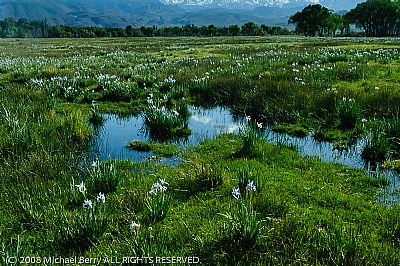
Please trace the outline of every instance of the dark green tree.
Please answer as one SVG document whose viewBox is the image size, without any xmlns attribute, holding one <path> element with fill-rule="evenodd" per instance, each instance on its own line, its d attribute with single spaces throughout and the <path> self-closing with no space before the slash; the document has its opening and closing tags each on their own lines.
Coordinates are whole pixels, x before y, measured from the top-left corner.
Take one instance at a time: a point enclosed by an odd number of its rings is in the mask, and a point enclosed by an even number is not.
<svg viewBox="0 0 400 266">
<path fill-rule="evenodd" d="M 228 28 L 228 34 L 226 35 L 234 36 L 238 36 L 240 34 L 241 30 L 239 26 L 237 25 L 230 25 Z"/>
<path fill-rule="evenodd" d="M 380 37 L 387 36 L 397 36 L 399 29 L 399 24 L 398 1 L 394 2 L 390 0 L 366 0 L 368 1 L 359 4 L 353 9 L 348 12 L 345 17 L 350 23 L 354 24 L 365 31 L 366 36 Z"/>
<path fill-rule="evenodd" d="M 125 28 L 126 36 L 131 37 L 133 36 L 133 30 L 134 30 L 132 26 L 130 25 L 129 25 Z"/>
<path fill-rule="evenodd" d="M 248 36 L 256 36 L 260 35 L 261 31 L 261 30 L 259 26 L 253 22 L 249 22 L 245 24 L 241 27 L 242 31 L 242 34 Z"/>
<path fill-rule="evenodd" d="M 0 26 L 2 29 L 2 31 L 0 37 L 15 37 L 16 27 L 16 23 L 15 19 L 8 17 L 10 18 L 6 18 L 0 22 Z"/>
<path fill-rule="evenodd" d="M 318 4 L 315 5 L 310 5 L 304 8 L 303 10 L 296 13 L 290 17 L 289 22 L 291 24 L 296 24 L 296 31 L 303 34 L 307 36 L 314 36 L 318 33 L 321 36 L 324 30 L 327 26 L 327 19 L 330 17 L 331 13 L 328 9 Z"/>
<path fill-rule="evenodd" d="M 48 28 L 47 19 L 46 17 L 44 21 L 42 21 L 41 29 L 42 31 L 42 37 L 46 38 L 47 36 L 48 38 Z"/>
<path fill-rule="evenodd" d="M 260 27 L 260 30 L 263 32 L 260 34 L 264 35 L 268 34 L 268 32 L 270 29 L 270 27 L 264 24 L 263 23 Z"/>
<path fill-rule="evenodd" d="M 331 14 L 326 20 L 324 25 L 325 27 L 325 33 L 329 36 L 336 36 L 336 33 L 340 26 L 340 24 L 343 19 L 339 14 Z"/>
<path fill-rule="evenodd" d="M 206 30 L 206 36 L 212 36 L 210 37 L 217 36 L 218 36 L 218 28 L 212 24 L 208 26 Z"/>
<path fill-rule="evenodd" d="M 152 27 L 141 26 L 140 29 L 141 32 L 143 36 L 150 37 L 154 36 L 154 31 L 156 30 Z"/>
</svg>

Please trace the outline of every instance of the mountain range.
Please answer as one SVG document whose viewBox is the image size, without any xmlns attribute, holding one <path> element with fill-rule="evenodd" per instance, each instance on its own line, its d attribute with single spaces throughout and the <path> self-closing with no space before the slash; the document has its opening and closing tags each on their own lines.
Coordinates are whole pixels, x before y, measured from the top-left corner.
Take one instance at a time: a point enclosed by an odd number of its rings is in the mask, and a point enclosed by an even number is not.
<svg viewBox="0 0 400 266">
<path fill-rule="evenodd" d="M 16 19 L 25 18 L 32 20 L 42 20 L 46 18 L 49 24 L 77 26 L 125 27 L 129 25 L 136 27 L 145 26 L 178 26 L 192 24 L 200 26 L 213 24 L 217 26 L 232 25 L 241 25 L 250 21 L 260 24 L 286 26 L 289 16 L 310 4 L 320 4 L 335 11 L 349 10 L 364 0 L 0 0 L 0 19 L 11 17 Z"/>
<path fill-rule="evenodd" d="M 214 7 L 237 8 L 247 9 L 261 6 L 266 7 L 279 7 L 284 8 L 303 7 L 309 4 L 320 4 L 328 8 L 335 10 L 348 10 L 355 7 L 357 3 L 363 2 L 362 1 L 352 0 L 161 0 L 162 3 L 178 5 L 188 7 L 205 7 L 210 6 Z"/>
</svg>

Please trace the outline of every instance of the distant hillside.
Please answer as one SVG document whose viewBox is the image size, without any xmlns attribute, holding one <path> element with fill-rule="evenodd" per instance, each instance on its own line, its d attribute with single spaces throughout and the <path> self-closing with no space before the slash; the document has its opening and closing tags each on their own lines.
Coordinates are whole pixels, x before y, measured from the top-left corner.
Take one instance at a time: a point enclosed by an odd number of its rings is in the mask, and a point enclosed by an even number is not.
<svg viewBox="0 0 400 266">
<path fill-rule="evenodd" d="M 169 4 L 164 0 L 164 4 L 158 0 L 4 0 L 0 2 L 0 19 L 11 17 L 16 19 L 21 18 L 26 18 L 30 20 L 42 20 L 46 18 L 49 24 L 56 25 L 85 26 L 118 27 L 124 27 L 131 25 L 135 27 L 146 26 L 174 26 L 192 24 L 199 25 L 208 25 L 213 24 L 217 26 L 231 25 L 235 24 L 240 25 L 250 21 L 260 24 L 286 26 L 289 17 L 311 2 L 300 1 L 296 1 L 289 4 L 265 6 L 258 5 L 252 5 L 251 8 L 235 8 L 235 5 L 226 5 L 223 7 L 216 5 L 201 5 L 194 8 L 192 4 L 190 8 L 181 1 L 175 1 L 175 3 L 182 2 L 181 4 Z M 329 4 L 346 3 L 345 0 L 322 0 L 322 2 Z M 225 1 L 225 3 L 233 3 L 236 1 Z"/>
<path fill-rule="evenodd" d="M 287 22 L 290 16 L 299 10 L 288 9 L 284 9 L 273 7 L 260 7 L 252 10 L 238 10 L 218 8 L 213 9 L 199 10 L 185 13 L 184 15 L 174 19 L 173 22 L 178 24 L 187 25 L 185 24 L 204 25 L 208 25 L 212 24 L 217 26 L 232 25 L 236 24 L 241 25 L 251 21 L 257 24 L 276 25 L 287 26 Z"/>
<path fill-rule="evenodd" d="M 144 1 L 136 0 L 76 0 L 72 1 L 62 0 L 58 1 L 52 0 L 5 0 L 0 3 L 0 20 L 7 17 L 20 18 L 26 18 L 30 20 L 41 19 L 47 18 L 48 24 L 59 24 L 75 26 L 93 26 L 116 27 L 125 27 L 128 25 L 136 26 L 147 25 L 155 25 L 162 26 L 171 25 L 171 21 L 180 14 L 185 12 L 179 7 L 161 4 L 158 0 L 148 0 Z"/>
<path fill-rule="evenodd" d="M 252 9 L 256 7 L 267 7 L 294 8 L 304 7 L 310 4 L 320 4 L 326 7 L 335 11 L 338 10 L 348 10 L 354 8 L 358 3 L 366 1 L 364 0 L 160 0 L 161 2 L 179 6 L 191 9 L 213 8 L 220 7 L 232 9 Z"/>
</svg>

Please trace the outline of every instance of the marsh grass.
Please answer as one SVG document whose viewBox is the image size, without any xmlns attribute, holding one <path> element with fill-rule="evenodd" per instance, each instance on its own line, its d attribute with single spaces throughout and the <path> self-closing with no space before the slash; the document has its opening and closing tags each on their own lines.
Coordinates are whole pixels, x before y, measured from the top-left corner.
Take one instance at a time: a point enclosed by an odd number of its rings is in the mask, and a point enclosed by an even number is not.
<svg viewBox="0 0 400 266">
<path fill-rule="evenodd" d="M 64 151 L 72 147 L 82 150 L 87 146 L 88 141 L 91 137 L 91 130 L 87 122 L 87 117 L 80 111 L 66 113 L 57 117 L 56 113 L 46 104 L 46 98 L 44 94 L 38 93 L 31 96 L 34 99 L 26 99 L 27 103 L 31 102 L 31 104 L 24 105 L 19 101 L 15 107 L 8 108 L 3 105 L 2 114 L 2 133 L 4 137 L 1 142 L 0 151 L 0 155 L 5 158 L 19 156 L 24 159 L 28 155 L 41 161 L 43 156 L 53 150 Z M 48 141 L 44 142 L 43 139 L 57 139 L 57 141 Z M 30 95 L 30 91 L 25 92 Z"/>
<path fill-rule="evenodd" d="M 278 125 L 273 127 L 272 130 L 273 131 L 279 133 L 283 133 L 287 134 L 291 136 L 302 137 L 306 137 L 309 133 L 309 129 L 308 127 L 301 124 L 295 124 L 293 125 Z"/>
<path fill-rule="evenodd" d="M 175 110 L 175 112 L 169 110 L 163 106 L 162 107 L 150 106 L 144 110 L 144 122 L 145 129 L 148 133 L 151 139 L 163 141 L 175 138 L 185 137 L 191 134 L 191 132 L 188 126 L 188 118 L 182 115 Z"/>
<path fill-rule="evenodd" d="M 104 162 L 94 161 L 91 166 L 87 166 L 86 175 L 84 179 L 86 185 L 89 193 L 91 194 L 106 193 L 115 192 L 122 178 L 121 174 L 116 168 L 113 162 Z"/>
<path fill-rule="evenodd" d="M 369 73 L 368 69 L 365 64 L 355 64 L 341 63 L 337 63 L 336 66 L 335 70 L 333 74 L 334 76 L 337 80 L 356 81 L 361 79 L 365 79 Z"/>
<path fill-rule="evenodd" d="M 64 213 L 61 214 L 61 219 L 57 226 L 59 234 L 57 239 L 60 250 L 67 252 L 81 252 L 96 244 L 104 234 L 108 228 L 109 224 L 108 212 L 104 202 L 93 202 L 87 199 L 83 202 L 84 210 L 79 210 L 73 213 L 72 216 L 68 216 Z"/>
<path fill-rule="evenodd" d="M 104 123 L 106 119 L 99 113 L 98 109 L 98 105 L 96 105 L 92 104 L 92 107 L 90 111 L 89 122 L 93 125 L 95 129 L 100 127 Z"/>
<path fill-rule="evenodd" d="M 383 220 L 384 227 L 383 228 L 382 234 L 386 239 L 386 240 L 390 241 L 393 245 L 398 246 L 400 245 L 400 220 L 398 215 L 394 214 L 394 213 L 398 212 L 399 208 L 398 206 L 394 206 L 392 209 L 388 210 L 388 216 L 386 216 Z"/>
<path fill-rule="evenodd" d="M 257 185 L 254 185 L 254 181 L 249 181 L 245 190 L 241 193 L 239 188 L 233 188 L 232 195 L 236 201 L 236 206 L 232 205 L 230 207 L 230 212 L 222 215 L 229 220 L 230 224 L 225 232 L 227 238 L 231 238 L 239 252 L 244 253 L 247 251 L 254 249 L 258 236 L 259 238 L 262 226 L 262 222 L 259 218 L 254 208 L 253 203 L 254 194 L 257 189 Z"/>
<path fill-rule="evenodd" d="M 19 210 L 21 214 L 20 222 L 24 224 L 25 227 L 31 230 L 40 229 L 44 224 L 46 217 L 46 215 L 44 207 L 39 204 L 31 199 L 25 196 L 26 197 L 21 197 L 20 204 L 20 210 Z"/>
<path fill-rule="evenodd" d="M 219 186 L 222 185 L 223 181 L 222 174 L 223 176 L 223 170 L 221 166 L 216 163 L 214 163 L 209 164 L 202 164 L 201 166 L 197 166 L 195 178 L 193 184 L 196 188 L 194 190 L 193 186 L 190 190 L 193 194 L 194 191 L 207 191 L 215 189 Z"/>
<path fill-rule="evenodd" d="M 144 152 L 150 152 L 150 151 L 154 152 L 157 156 L 166 157 L 170 157 L 177 153 L 178 150 L 177 145 L 171 144 L 152 142 L 145 142 L 137 140 L 133 141 L 127 145 L 127 147 L 133 150 Z"/>
<path fill-rule="evenodd" d="M 223 184 L 223 176 L 224 170 L 222 166 L 216 162 L 202 162 L 192 161 L 180 176 L 178 185 L 181 191 L 190 196 L 193 196 L 199 193 L 208 191 L 212 191 L 216 189 Z"/>
<path fill-rule="evenodd" d="M 317 228 L 317 232 L 315 236 L 315 243 L 312 248 L 315 248 L 316 259 L 320 261 L 325 264 L 345 265 L 349 265 L 353 264 L 358 252 L 362 247 L 358 241 L 357 233 L 353 228 L 346 229 L 342 226 L 333 224 L 334 225 L 328 225 L 324 228 Z"/>
<path fill-rule="evenodd" d="M 377 192 L 389 184 L 386 179 L 367 176 L 362 172 L 336 164 L 322 163 L 320 159 L 302 156 L 283 143 L 271 144 L 264 141 L 255 128 L 241 131 L 240 135 L 225 134 L 186 150 L 183 161 L 174 167 L 156 164 L 121 161 L 112 162 L 116 174 L 109 172 L 110 162 L 100 162 L 97 170 L 82 171 L 81 159 L 93 135 L 93 127 L 89 124 L 90 108 L 83 104 L 94 100 L 99 101 L 99 110 L 128 114 L 145 110 L 151 118 L 151 97 L 157 108 L 168 110 L 167 117 L 175 110 L 183 121 L 176 124 L 162 117 L 154 120 L 155 135 L 161 135 L 171 128 L 185 128 L 186 109 L 179 101 L 200 106 L 204 103 L 223 105 L 239 116 L 249 115 L 258 122 L 289 125 L 304 123 L 312 131 L 329 129 L 337 138 L 363 127 L 366 131 L 385 118 L 385 123 L 377 126 L 377 139 L 390 143 L 389 156 L 396 156 L 399 123 L 395 120 L 399 107 L 397 39 L 317 39 L 292 37 L 286 38 L 271 37 L 249 38 L 215 38 L 127 39 L 59 40 L 30 40 L 26 42 L 3 39 L 0 56 L 0 168 L 0 222 L 1 256 L 59 256 L 108 257 L 150 254 L 160 256 L 199 256 L 203 265 L 399 265 L 399 212 L 396 206 L 382 206 L 377 201 Z M 356 118 L 343 112 L 343 121 L 357 121 L 353 130 L 340 125 L 337 100 L 344 96 L 353 98 L 359 111 Z M 168 190 L 155 196 L 148 193 L 155 177 L 168 180 Z M 232 197 L 232 188 L 239 188 L 239 170 L 245 171 L 239 201 Z M 253 178 L 257 189 L 246 196 L 246 183 Z M 106 193 L 106 206 L 96 202 L 96 192 Z M 141 223 L 140 232 L 128 229 L 132 218 Z M 88 187 L 84 195 L 77 187 L 83 180 Z M 83 209 L 84 200 L 92 200 L 92 209 Z M 360 117 L 370 121 L 360 125 Z M 165 126 L 157 126 L 165 119 Z"/>
<path fill-rule="evenodd" d="M 372 122 L 372 126 L 368 134 L 366 144 L 363 148 L 361 156 L 365 161 L 370 163 L 374 165 L 378 163 L 382 163 L 389 155 L 392 150 L 392 144 L 389 138 L 387 130 L 387 125 L 385 122 L 377 121 L 376 120 Z"/>
<path fill-rule="evenodd" d="M 248 165 L 242 169 L 241 168 L 238 172 L 238 185 L 239 191 L 242 195 L 246 195 L 247 197 L 248 191 L 248 184 L 251 183 L 253 184 L 254 182 L 255 187 L 260 188 L 259 183 L 260 185 L 260 180 L 256 174 L 251 171 Z"/>
<path fill-rule="evenodd" d="M 169 184 L 163 179 L 158 179 L 152 186 L 150 190 L 147 195 L 145 202 L 148 212 L 149 219 L 155 222 L 159 222 L 163 220 L 166 216 L 170 206 L 171 197 L 167 193 L 167 188 Z"/>
<path fill-rule="evenodd" d="M 111 82 L 109 83 L 105 83 L 102 85 L 103 93 L 102 100 L 104 101 L 115 102 L 123 101 L 121 102 L 129 102 L 136 99 L 140 97 L 142 90 L 141 91 L 136 83 L 128 83 L 126 84 L 118 82 Z"/>
<path fill-rule="evenodd" d="M 20 238 L 18 235 L 15 239 L 11 239 L 8 243 L 2 242 L 1 252 L 0 253 L 2 256 L 2 265 L 7 265 L 11 264 L 16 265 L 22 265 L 20 261 L 20 260 L 13 261 L 10 263 L 11 262 L 6 262 L 6 259 L 11 258 L 18 258 L 23 257 L 25 256 L 24 252 Z"/>
<path fill-rule="evenodd" d="M 398 118 L 391 118 L 393 119 L 374 120 L 370 123 L 371 127 L 368 133 L 367 138 L 366 144 L 363 149 L 362 154 L 362 158 L 367 162 L 374 164 L 381 163 L 390 157 L 398 158 L 399 152 L 400 125 Z"/>
<path fill-rule="evenodd" d="M 239 153 L 240 154 L 246 157 L 250 158 L 255 157 L 257 156 L 260 151 L 257 144 L 262 140 L 264 135 L 262 127 L 262 123 L 260 123 L 254 120 L 251 120 L 251 117 L 247 116 L 246 121 L 244 127 L 240 130 L 239 134 L 241 137 L 243 144 L 243 146 Z"/>
<path fill-rule="evenodd" d="M 354 129 L 359 119 L 359 108 L 357 104 L 354 99 L 343 97 L 344 98 L 340 101 L 339 101 L 336 108 L 337 108 L 337 113 L 339 120 L 339 129 L 343 130 Z"/>
<path fill-rule="evenodd" d="M 150 143 L 137 140 L 135 140 L 128 144 L 128 147 L 133 150 L 144 152 L 148 152 L 152 150 Z"/>
<path fill-rule="evenodd" d="M 400 154 L 400 119 L 397 117 L 393 117 L 395 118 L 388 119 L 386 123 L 387 130 L 387 134 L 390 141 L 392 145 L 393 149 L 396 154 L 396 155 Z"/>
<path fill-rule="evenodd" d="M 146 264 L 145 258 L 160 256 L 160 255 L 165 254 L 166 248 L 166 238 L 165 229 L 161 227 L 145 227 L 135 223 L 136 222 L 132 222 L 130 228 L 131 231 L 130 236 L 129 248 L 130 252 L 134 257 L 143 259 L 140 261 L 131 261 L 132 264 L 138 263 L 142 263 Z M 150 261 L 146 262 L 150 264 Z"/>
</svg>

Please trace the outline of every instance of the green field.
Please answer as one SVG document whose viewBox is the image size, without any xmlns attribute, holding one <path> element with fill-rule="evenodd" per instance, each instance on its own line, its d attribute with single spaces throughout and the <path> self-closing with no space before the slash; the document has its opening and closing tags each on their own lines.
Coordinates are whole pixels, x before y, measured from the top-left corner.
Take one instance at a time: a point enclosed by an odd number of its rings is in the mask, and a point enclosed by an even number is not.
<svg viewBox="0 0 400 266">
<path fill-rule="evenodd" d="M 101 265 L 140 263 L 135 258 L 147 258 L 142 264 L 181 263 L 199 262 L 208 265 L 400 265 L 400 207 L 379 204 L 378 193 L 390 183 L 385 177 L 371 177 L 360 171 L 299 154 L 295 146 L 265 142 L 265 125 L 272 125 L 272 130 L 298 136 L 312 135 L 315 140 L 328 140 L 340 147 L 352 147 L 360 137 L 366 139 L 361 158 L 372 165 L 394 166 L 400 156 L 400 43 L 399 39 L 267 37 L 234 37 L 230 38 L 139 38 L 103 39 L 0 39 L 0 256 L 4 265 L 14 265 L 13 257 L 20 265 L 65 263 L 79 265 L 79 258 L 101 258 Z M 102 113 L 113 113 L 122 116 L 143 115 L 150 143 L 134 142 L 130 147 L 139 150 L 152 150 L 161 155 L 179 154 L 184 160 L 174 167 L 150 161 L 144 162 L 117 160 L 86 162 L 83 158 L 103 121 Z M 199 146 L 180 149 L 169 142 L 190 135 L 188 105 L 205 107 L 224 106 L 245 123 L 239 134 L 224 134 L 213 140 L 207 140 Z M 90 265 L 97 263 L 93 260 L 83 264 Z"/>
</svg>

